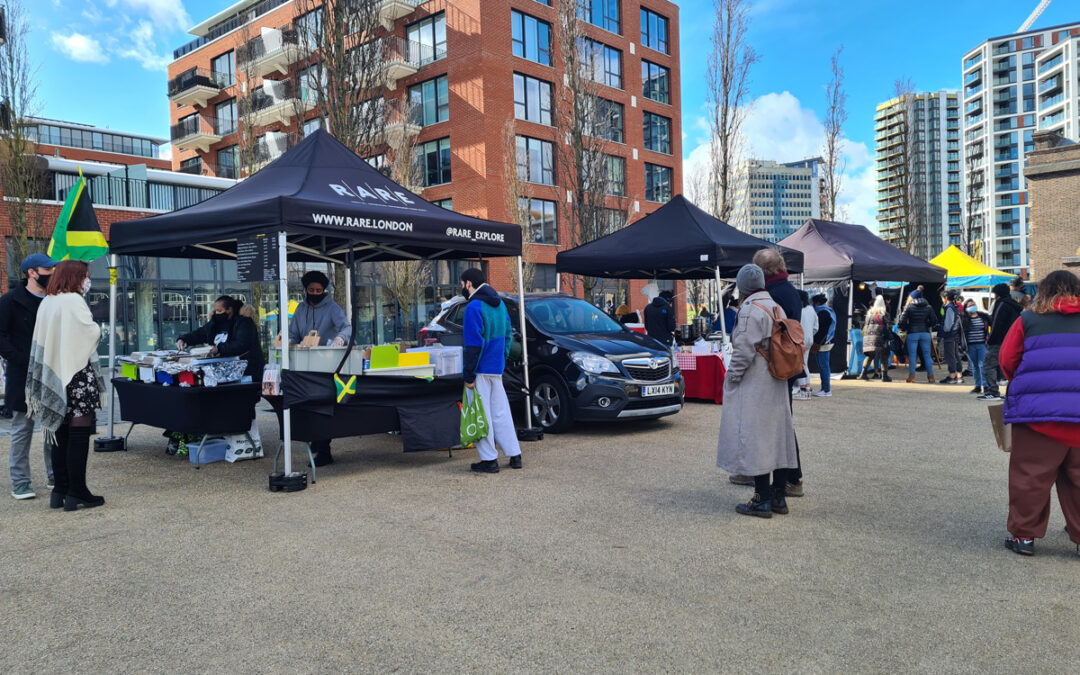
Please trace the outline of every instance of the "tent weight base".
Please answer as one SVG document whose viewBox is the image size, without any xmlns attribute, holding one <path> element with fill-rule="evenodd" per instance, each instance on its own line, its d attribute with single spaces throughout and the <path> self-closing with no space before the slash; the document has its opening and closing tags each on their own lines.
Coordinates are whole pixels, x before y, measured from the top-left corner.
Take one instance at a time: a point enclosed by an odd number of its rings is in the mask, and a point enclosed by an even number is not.
<svg viewBox="0 0 1080 675">
<path fill-rule="evenodd" d="M 294 492 L 306 489 L 308 476 L 306 472 L 294 472 L 287 475 L 282 472 L 278 472 L 269 474 L 269 487 L 270 491 L 275 491 Z"/>
<path fill-rule="evenodd" d="M 542 428 L 533 427 L 531 428 L 525 428 L 517 429 L 518 440 L 525 442 L 534 442 L 543 440 L 544 433 Z"/>
<path fill-rule="evenodd" d="M 101 437 L 94 440 L 94 452 L 107 452 L 126 451 L 126 439 L 122 437 Z"/>
</svg>

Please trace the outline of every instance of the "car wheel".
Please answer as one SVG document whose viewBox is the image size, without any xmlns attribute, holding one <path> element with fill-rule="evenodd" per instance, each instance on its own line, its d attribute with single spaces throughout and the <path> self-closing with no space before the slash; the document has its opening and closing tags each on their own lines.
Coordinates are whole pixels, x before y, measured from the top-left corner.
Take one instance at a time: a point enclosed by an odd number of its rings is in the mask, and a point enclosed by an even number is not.
<svg viewBox="0 0 1080 675">
<path fill-rule="evenodd" d="M 531 387 L 531 404 L 534 421 L 546 431 L 553 433 L 560 433 L 568 429 L 573 422 L 569 396 L 565 386 L 557 378 L 550 376 L 544 376 L 537 379 Z"/>
</svg>

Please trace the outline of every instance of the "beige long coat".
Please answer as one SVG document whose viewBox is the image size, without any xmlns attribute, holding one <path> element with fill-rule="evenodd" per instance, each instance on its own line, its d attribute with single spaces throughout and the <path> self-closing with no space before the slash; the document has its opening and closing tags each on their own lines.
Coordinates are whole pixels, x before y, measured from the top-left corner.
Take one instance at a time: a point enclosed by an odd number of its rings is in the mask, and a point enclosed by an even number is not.
<svg viewBox="0 0 1080 675">
<path fill-rule="evenodd" d="M 795 468 L 797 464 L 794 429 L 792 421 L 787 381 L 775 379 L 769 372 L 766 360 L 754 347 L 760 344 L 767 349 L 772 330 L 771 310 L 776 304 L 765 291 L 759 291 L 742 302 L 732 337 L 733 353 L 724 384 L 724 398 L 719 436 L 717 465 L 726 471 L 749 476 L 761 475 L 783 468 Z M 755 302 L 767 309 L 756 307 Z"/>
</svg>

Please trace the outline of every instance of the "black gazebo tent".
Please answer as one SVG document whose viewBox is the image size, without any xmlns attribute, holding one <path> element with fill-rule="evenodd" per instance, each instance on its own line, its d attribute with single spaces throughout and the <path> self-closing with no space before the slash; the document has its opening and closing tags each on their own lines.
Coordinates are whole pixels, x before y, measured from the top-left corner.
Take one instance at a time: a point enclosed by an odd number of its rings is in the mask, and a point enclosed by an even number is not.
<svg viewBox="0 0 1080 675">
<path fill-rule="evenodd" d="M 681 195 L 677 195 L 659 209 L 624 228 L 581 246 L 557 254 L 557 272 L 605 278 L 692 279 L 733 278 L 744 264 L 750 263 L 754 253 L 773 244 L 738 230 L 698 208 Z M 798 251 L 787 248 L 782 251 L 790 272 L 797 273 L 803 269 L 803 255 Z"/>
<path fill-rule="evenodd" d="M 886 242 L 863 226 L 829 221 L 810 219 L 797 231 L 781 241 L 779 245 L 801 251 L 804 256 L 804 282 L 846 287 L 847 302 L 836 308 L 838 324 L 849 327 L 857 284 L 865 282 L 892 281 L 938 285 L 944 283 L 947 273 L 945 269 L 929 263 Z M 837 332 L 846 347 L 850 347 L 847 330 Z M 898 307 L 903 300 L 902 291 Z"/>
<path fill-rule="evenodd" d="M 288 335 L 288 296 L 287 261 L 325 261 L 346 264 L 365 261 L 450 259 L 517 256 L 520 275 L 521 227 L 466 216 L 434 206 L 390 180 L 323 130 L 317 130 L 262 170 L 219 195 L 188 208 L 148 218 L 116 223 L 109 234 L 112 254 L 197 258 L 236 258 L 237 240 L 260 235 L 277 238 L 281 335 Z M 284 412 L 285 473 L 291 473 L 291 417 L 287 407 Z M 288 349 L 282 351 L 282 367 L 288 369 Z M 115 322 L 115 286 L 112 288 L 112 312 Z"/>
</svg>

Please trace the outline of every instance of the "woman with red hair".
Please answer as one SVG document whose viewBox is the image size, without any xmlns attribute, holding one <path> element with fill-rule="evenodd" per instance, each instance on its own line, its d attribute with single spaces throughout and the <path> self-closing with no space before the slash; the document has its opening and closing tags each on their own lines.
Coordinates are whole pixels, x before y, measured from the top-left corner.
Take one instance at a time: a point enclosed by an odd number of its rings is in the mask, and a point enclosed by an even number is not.
<svg viewBox="0 0 1080 675">
<path fill-rule="evenodd" d="M 94 431 L 96 411 L 101 408 L 101 397 L 104 387 L 96 353 L 102 332 L 83 297 L 90 287 L 87 262 L 66 260 L 56 266 L 38 311 L 32 342 L 27 384 L 27 399 L 30 415 L 44 427 L 47 438 L 55 441 L 53 460 L 55 481 L 50 506 L 71 512 L 81 507 L 95 507 L 104 504 L 104 498 L 91 493 L 86 484 L 86 469 L 90 438 Z"/>
</svg>

